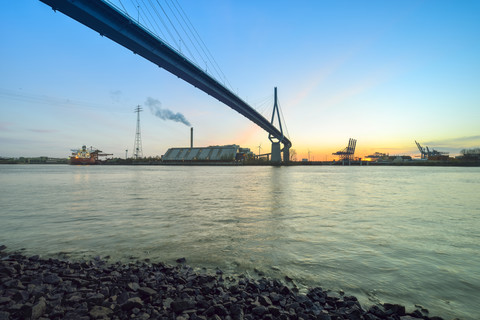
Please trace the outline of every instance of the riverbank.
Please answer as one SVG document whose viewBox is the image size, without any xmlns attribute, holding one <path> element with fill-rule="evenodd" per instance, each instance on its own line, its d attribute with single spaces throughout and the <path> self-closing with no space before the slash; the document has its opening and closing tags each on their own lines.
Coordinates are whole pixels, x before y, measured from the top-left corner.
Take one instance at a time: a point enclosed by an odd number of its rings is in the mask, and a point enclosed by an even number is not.
<svg viewBox="0 0 480 320">
<path fill-rule="evenodd" d="M 19 253 L 6 251 L 6 246 L 0 246 L 0 319 L 180 319 L 320 319 L 325 320 L 344 319 L 355 320 L 362 319 L 375 320 L 379 319 L 412 320 L 420 319 L 440 320 L 440 317 L 430 317 L 427 310 L 421 308 L 407 313 L 404 306 L 387 303 L 364 309 L 355 297 L 322 289 L 318 287 L 309 289 L 307 294 L 300 294 L 295 286 L 276 280 L 263 278 L 258 280 L 240 276 L 234 277 L 224 276 L 222 270 L 217 270 L 215 274 L 194 271 L 183 258 L 177 260 L 178 264 L 173 266 L 148 261 L 125 264 L 107 262 L 108 258 L 102 259 L 98 257 L 90 261 L 74 262 L 55 259 L 43 259 L 38 256 L 27 257 Z"/>
<path fill-rule="evenodd" d="M 280 165 L 285 166 L 415 166 L 428 167 L 433 166 L 437 167 L 441 166 L 446 167 L 480 167 L 480 161 L 465 161 L 456 159 L 447 161 L 439 160 L 419 161 L 421 160 L 384 161 L 382 162 L 360 160 L 350 161 L 291 161 L 287 163 L 277 164 L 266 161 L 258 161 L 254 160 L 250 161 L 162 161 L 158 159 L 123 159 L 117 158 L 100 161 L 94 165 L 125 166 L 276 166 Z M 11 165 L 13 164 L 24 165 L 32 164 L 37 165 L 68 165 L 68 159 L 50 159 L 45 157 L 42 161 L 32 160 L 27 158 L 11 159 L 0 159 L 0 164 Z"/>
</svg>

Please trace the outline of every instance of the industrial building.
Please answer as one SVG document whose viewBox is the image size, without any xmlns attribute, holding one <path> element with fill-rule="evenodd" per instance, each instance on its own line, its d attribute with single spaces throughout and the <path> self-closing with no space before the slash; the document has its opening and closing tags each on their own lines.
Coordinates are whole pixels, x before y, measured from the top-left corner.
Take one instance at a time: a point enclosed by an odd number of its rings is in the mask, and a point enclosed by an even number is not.
<svg viewBox="0 0 480 320">
<path fill-rule="evenodd" d="M 165 162 L 230 162 L 243 160 L 253 155 L 249 148 L 241 148 L 237 145 L 226 145 L 224 146 L 212 146 L 206 147 L 184 148 L 169 148 L 161 160 Z"/>
<path fill-rule="evenodd" d="M 473 148 L 471 149 L 462 149 L 460 153 L 462 155 L 457 158 L 459 159 L 467 161 L 480 161 L 480 148 Z"/>
</svg>

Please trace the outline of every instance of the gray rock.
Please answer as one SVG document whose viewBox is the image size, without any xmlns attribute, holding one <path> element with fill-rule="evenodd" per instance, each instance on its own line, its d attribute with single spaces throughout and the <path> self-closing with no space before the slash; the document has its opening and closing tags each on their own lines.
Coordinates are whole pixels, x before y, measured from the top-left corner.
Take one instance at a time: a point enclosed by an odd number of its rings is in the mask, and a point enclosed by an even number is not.
<svg viewBox="0 0 480 320">
<path fill-rule="evenodd" d="M 21 281 L 17 279 L 11 279 L 5 282 L 4 283 L 5 286 L 11 288 L 21 289 L 25 289 L 25 288 Z"/>
<path fill-rule="evenodd" d="M 291 290 L 288 287 L 284 286 L 283 286 L 280 291 L 279 293 L 284 295 L 288 295 L 291 294 Z"/>
<path fill-rule="evenodd" d="M 96 293 L 96 294 L 91 295 L 87 297 L 87 302 L 89 302 L 91 304 L 98 305 L 102 303 L 105 299 L 105 297 L 104 295 L 100 293 Z"/>
<path fill-rule="evenodd" d="M 43 281 L 48 284 L 59 284 L 57 283 L 61 282 L 61 278 L 58 275 L 54 274 L 49 274 L 45 276 L 44 277 Z"/>
<path fill-rule="evenodd" d="M 178 263 L 182 263 L 180 264 L 186 263 L 186 258 L 184 257 L 180 258 L 179 258 L 175 261 Z"/>
<path fill-rule="evenodd" d="M 86 302 L 82 302 L 81 304 L 76 307 L 75 312 L 78 314 L 83 315 L 87 315 L 88 313 L 88 306 Z"/>
<path fill-rule="evenodd" d="M 168 297 L 169 298 L 164 299 L 162 302 L 163 307 L 166 308 L 170 308 L 171 306 L 172 301 L 173 303 L 173 299 L 172 299 Z"/>
<path fill-rule="evenodd" d="M 66 304 L 72 306 L 79 303 L 84 300 L 83 299 L 80 293 L 76 293 L 78 294 L 75 294 L 66 299 Z"/>
<path fill-rule="evenodd" d="M 45 312 L 46 310 L 46 303 L 44 298 L 40 298 L 40 300 L 32 307 L 31 314 L 31 318 L 33 319 L 37 319 L 41 317 Z"/>
<path fill-rule="evenodd" d="M 330 315 L 326 310 L 322 310 L 322 311 L 318 317 L 317 315 L 317 319 L 322 320 L 331 320 L 331 316 Z"/>
<path fill-rule="evenodd" d="M 268 311 L 266 307 L 262 306 L 257 306 L 252 309 L 252 313 L 256 316 L 263 316 Z"/>
<path fill-rule="evenodd" d="M 405 307 L 401 305 L 395 304 L 386 303 L 382 305 L 384 306 L 384 307 L 387 312 L 392 312 L 397 315 L 400 316 L 404 316 L 405 314 Z"/>
<path fill-rule="evenodd" d="M 53 318 L 63 318 L 64 312 L 63 308 L 59 306 L 57 306 L 53 308 L 53 309 L 49 314 L 50 317 Z"/>
<path fill-rule="evenodd" d="M 229 320 L 318 319 L 378 320 L 383 319 L 414 320 L 424 319 L 441 320 L 441 318 L 427 316 L 426 310 L 419 310 L 406 314 L 404 306 L 392 304 L 373 306 L 365 312 L 356 298 L 340 293 L 326 291 L 318 287 L 308 290 L 307 294 L 299 293 L 298 288 L 287 286 L 278 280 L 263 279 L 255 280 L 242 275 L 237 277 L 225 276 L 219 269 L 213 274 L 207 274 L 206 269 L 197 274 L 192 268 L 184 264 L 187 259 L 179 259 L 180 265 L 170 266 L 160 263 L 148 264 L 140 262 L 106 264 L 98 257 L 92 261 L 78 262 L 67 262 L 54 259 L 44 260 L 37 256 L 28 258 L 19 254 L 2 253 L 0 261 L 0 320 L 17 319 L 76 319 L 80 320 L 113 318 L 114 319 L 188 319 L 193 320 L 224 319 Z"/>
<path fill-rule="evenodd" d="M 280 310 L 277 307 L 273 306 L 269 306 L 268 308 L 268 312 L 274 316 L 275 317 L 279 317 L 281 313 L 280 314 Z"/>
<path fill-rule="evenodd" d="M 89 314 L 92 318 L 96 319 L 103 318 L 107 318 L 114 312 L 110 309 L 102 306 L 95 306 L 90 310 Z"/>
<path fill-rule="evenodd" d="M 215 310 L 215 314 L 222 316 L 226 316 L 228 313 L 226 308 L 221 304 L 217 304 L 215 305 L 214 306 Z"/>
<path fill-rule="evenodd" d="M 191 300 L 178 300 L 171 302 L 170 306 L 175 313 L 181 313 L 186 310 L 191 309 L 195 307 L 195 302 Z"/>
<path fill-rule="evenodd" d="M 206 309 L 208 310 L 205 310 L 204 314 L 209 317 L 213 316 L 215 313 L 215 307 L 213 306 L 211 306 Z"/>
<path fill-rule="evenodd" d="M 74 311 L 70 311 L 70 312 L 65 313 L 62 319 L 63 320 L 82 320 L 82 316 L 78 314 Z"/>
<path fill-rule="evenodd" d="M 130 298 L 129 294 L 126 292 L 122 292 L 117 298 L 116 300 L 118 304 L 122 305 L 123 304 Z"/>
<path fill-rule="evenodd" d="M 140 297 L 132 297 L 134 298 L 130 298 L 120 307 L 124 310 L 129 311 L 133 309 L 134 308 L 142 308 L 144 304 Z"/>
<path fill-rule="evenodd" d="M 230 312 L 233 320 L 243 320 L 244 318 L 244 311 L 241 305 L 237 304 L 231 306 Z"/>
<path fill-rule="evenodd" d="M 4 305 L 9 304 L 13 301 L 9 298 L 11 297 L 0 297 L 0 305 Z"/>
<path fill-rule="evenodd" d="M 148 296 L 153 296 L 157 294 L 157 291 L 148 287 L 140 287 L 138 290 L 138 291 L 141 295 Z"/>
<path fill-rule="evenodd" d="M 115 277 L 121 277 L 121 274 L 117 271 L 112 271 L 110 274 L 110 276 Z"/>
<path fill-rule="evenodd" d="M 268 306 L 272 305 L 272 301 L 267 296 L 261 295 L 258 298 L 258 302 L 259 300 L 260 304 L 266 307 L 268 307 Z"/>
<path fill-rule="evenodd" d="M 331 299 L 332 300 L 337 300 L 341 298 L 341 297 L 340 293 L 332 291 L 328 291 L 327 294 L 327 298 Z"/>
<path fill-rule="evenodd" d="M 27 291 L 23 290 L 14 290 L 16 291 L 13 295 L 12 297 L 16 302 L 27 301 L 29 297 L 29 295 Z"/>
<path fill-rule="evenodd" d="M 128 286 L 127 284 L 128 288 L 129 288 L 134 291 L 137 291 L 140 287 L 140 285 L 136 282 L 130 282 L 129 284 L 128 282 Z"/>
</svg>

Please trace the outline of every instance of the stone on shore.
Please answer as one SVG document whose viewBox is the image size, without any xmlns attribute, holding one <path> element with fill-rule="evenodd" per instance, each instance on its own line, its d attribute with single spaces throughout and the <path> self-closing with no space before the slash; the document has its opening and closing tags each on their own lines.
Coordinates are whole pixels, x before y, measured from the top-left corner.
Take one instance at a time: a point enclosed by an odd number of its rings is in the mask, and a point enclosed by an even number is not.
<svg viewBox="0 0 480 320">
<path fill-rule="evenodd" d="M 367 309 L 363 309 L 356 298 L 339 293 L 324 290 L 318 287 L 310 289 L 306 294 L 299 293 L 293 282 L 283 283 L 281 281 L 264 278 L 256 279 L 225 276 L 219 268 L 212 274 L 197 273 L 190 267 L 185 264 L 186 258 L 177 259 L 177 266 L 169 266 L 162 263 L 107 263 L 97 256 L 93 261 L 74 262 L 51 259 L 46 260 L 36 256 L 29 258 L 17 253 L 7 253 L 3 244 L 0 248 L 0 320 L 19 319 L 146 319 L 204 320 L 217 319 L 240 320 L 268 319 L 373 320 L 440 320 L 440 317 L 428 317 L 428 311 L 422 307 L 410 313 L 406 311 L 404 306 L 393 304 L 374 305 Z"/>
<path fill-rule="evenodd" d="M 100 306 L 95 306 L 90 310 L 89 315 L 94 319 L 100 319 L 109 318 L 109 317 L 113 312 L 112 310 L 106 307 Z"/>
<path fill-rule="evenodd" d="M 45 313 L 46 309 L 46 305 L 45 298 L 41 297 L 37 303 L 32 307 L 31 318 L 33 319 L 37 319 L 39 318 Z"/>
</svg>

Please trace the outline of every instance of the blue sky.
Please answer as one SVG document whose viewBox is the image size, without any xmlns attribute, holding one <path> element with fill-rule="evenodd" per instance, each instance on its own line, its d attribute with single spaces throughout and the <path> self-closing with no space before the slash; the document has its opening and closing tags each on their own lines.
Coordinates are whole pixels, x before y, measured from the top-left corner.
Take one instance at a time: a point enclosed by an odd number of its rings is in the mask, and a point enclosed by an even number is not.
<svg viewBox="0 0 480 320">
<path fill-rule="evenodd" d="M 357 139 L 357 156 L 378 152 L 418 155 L 414 140 L 439 150 L 457 154 L 461 148 L 480 147 L 480 1 L 182 1 L 178 1 L 226 76 L 234 91 L 270 119 L 273 104 L 273 87 L 278 87 L 279 99 L 289 136 L 300 158 L 307 156 L 308 149 L 316 160 L 331 159 L 331 153 L 346 147 L 349 137 Z M 184 115 L 195 129 L 195 146 L 238 144 L 256 151 L 261 143 L 264 152 L 269 149 L 267 134 L 239 114 L 197 89 L 99 34 L 36 0 L 17 0 L 4 3 L 0 15 L 0 32 L 2 43 L 0 54 L 0 156 L 46 156 L 67 157 L 71 149 L 86 144 L 124 158 L 126 149 L 132 150 L 135 136 L 136 116 L 133 111 L 137 105 L 142 105 L 141 123 L 143 152 L 146 156 L 162 155 L 171 146 L 189 146 L 190 129 L 184 124 L 155 117 L 146 105 L 149 98 L 161 101 L 161 107 Z M 140 23 L 147 23 L 140 13 Z"/>
</svg>

